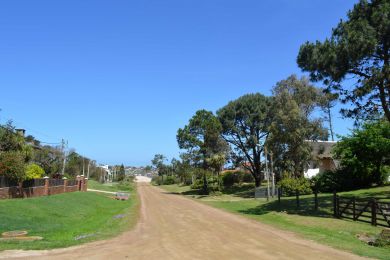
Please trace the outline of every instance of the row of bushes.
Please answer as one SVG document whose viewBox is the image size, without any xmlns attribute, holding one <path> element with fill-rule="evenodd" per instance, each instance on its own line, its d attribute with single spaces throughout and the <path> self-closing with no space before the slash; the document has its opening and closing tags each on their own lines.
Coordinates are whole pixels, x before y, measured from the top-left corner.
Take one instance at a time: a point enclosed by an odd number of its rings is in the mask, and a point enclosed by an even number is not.
<svg viewBox="0 0 390 260">
<path fill-rule="evenodd" d="M 173 176 L 154 176 L 151 181 L 152 181 L 153 184 L 158 185 L 169 185 L 176 184 L 180 183 L 180 180 L 177 178 Z"/>
<path fill-rule="evenodd" d="M 36 164 L 32 163 L 25 163 L 23 156 L 18 152 L 9 152 L 0 152 L 0 176 L 4 176 L 8 178 L 13 181 L 20 182 L 24 180 L 29 180 L 31 179 L 40 178 L 46 174 L 43 168 Z"/>
</svg>

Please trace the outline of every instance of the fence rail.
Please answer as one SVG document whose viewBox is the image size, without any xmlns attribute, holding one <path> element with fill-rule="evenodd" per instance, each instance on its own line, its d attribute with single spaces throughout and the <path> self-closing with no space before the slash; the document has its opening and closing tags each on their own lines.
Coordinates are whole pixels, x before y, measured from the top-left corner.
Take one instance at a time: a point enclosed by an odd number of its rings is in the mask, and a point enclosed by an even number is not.
<svg viewBox="0 0 390 260">
<path fill-rule="evenodd" d="M 33 197 L 46 196 L 58 194 L 68 192 L 83 191 L 87 191 L 87 178 L 81 177 L 76 180 L 54 179 L 45 178 L 43 179 L 35 179 L 24 181 L 19 183 L 13 182 L 3 176 L 0 176 L 0 199 L 24 198 Z"/>
<path fill-rule="evenodd" d="M 22 186 L 23 188 L 38 187 L 45 186 L 45 179 L 31 179 L 33 180 L 29 180 L 23 181 Z"/>
<path fill-rule="evenodd" d="M 53 187 L 54 186 L 63 186 L 64 184 L 64 180 L 62 179 L 49 179 L 49 186 Z"/>
<path fill-rule="evenodd" d="M 375 226 L 381 226 L 390 227 L 390 202 L 384 202 L 374 198 L 366 199 L 367 200 L 352 198 L 342 197 L 334 193 L 334 216 L 340 218 L 345 218 L 363 222 L 370 223 Z"/>
<path fill-rule="evenodd" d="M 68 180 L 67 182 L 67 186 L 77 186 L 78 184 L 77 180 Z"/>
<path fill-rule="evenodd" d="M 0 176 L 0 188 L 9 187 L 18 186 L 18 183 L 9 179 L 4 176 Z"/>
</svg>

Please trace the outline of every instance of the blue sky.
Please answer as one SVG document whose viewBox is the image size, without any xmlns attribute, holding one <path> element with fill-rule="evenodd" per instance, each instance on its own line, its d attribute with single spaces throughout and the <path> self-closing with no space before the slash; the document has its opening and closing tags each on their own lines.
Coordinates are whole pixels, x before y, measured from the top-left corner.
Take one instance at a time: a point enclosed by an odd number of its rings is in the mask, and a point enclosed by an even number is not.
<svg viewBox="0 0 390 260">
<path fill-rule="evenodd" d="M 308 0 L 267 0 L 261 1 L 229 0 L 103 1 L 46 1 L 15 0 L 0 2 L 0 122 L 13 119 L 16 126 L 26 128 L 27 132 L 46 142 L 58 142 L 64 137 L 79 153 L 104 163 L 124 163 L 128 165 L 147 165 L 155 153 L 162 153 L 170 157 L 177 156 L 176 130 L 185 125 L 196 110 L 203 108 L 214 111 L 243 94 L 257 92 L 268 95 L 275 83 L 293 73 L 303 75 L 295 63 L 299 46 L 306 41 L 321 40 L 330 35 L 331 30 L 353 5 L 357 1 L 337 0 L 318 1 Z M 336 108 L 334 112 L 336 133 L 345 135 L 352 126 L 351 121 L 341 119 Z"/>
</svg>

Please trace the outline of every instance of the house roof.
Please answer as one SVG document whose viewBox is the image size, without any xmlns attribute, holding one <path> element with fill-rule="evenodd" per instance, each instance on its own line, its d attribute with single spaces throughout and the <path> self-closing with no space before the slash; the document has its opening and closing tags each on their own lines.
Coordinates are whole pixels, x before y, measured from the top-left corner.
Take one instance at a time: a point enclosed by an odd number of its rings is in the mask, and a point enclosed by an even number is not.
<svg viewBox="0 0 390 260">
<path fill-rule="evenodd" d="M 332 158 L 332 149 L 337 142 L 333 141 L 305 141 L 309 143 L 312 149 L 312 151 L 311 153 L 314 158 L 322 159 L 323 158 Z"/>
</svg>

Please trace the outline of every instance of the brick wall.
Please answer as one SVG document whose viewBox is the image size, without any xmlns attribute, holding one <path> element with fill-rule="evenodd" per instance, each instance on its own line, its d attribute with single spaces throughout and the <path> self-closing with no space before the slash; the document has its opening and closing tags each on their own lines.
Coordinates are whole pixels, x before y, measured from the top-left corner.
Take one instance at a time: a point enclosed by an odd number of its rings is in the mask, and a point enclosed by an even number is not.
<svg viewBox="0 0 390 260">
<path fill-rule="evenodd" d="M 0 199 L 24 198 L 36 197 L 52 195 L 68 192 L 87 191 L 87 179 L 82 177 L 78 177 L 76 183 L 69 183 L 73 185 L 68 186 L 67 180 L 64 180 L 64 184 L 59 186 L 50 186 L 49 179 L 45 179 L 45 186 L 32 187 L 19 189 L 21 188 L 17 186 L 0 188 Z"/>
</svg>

